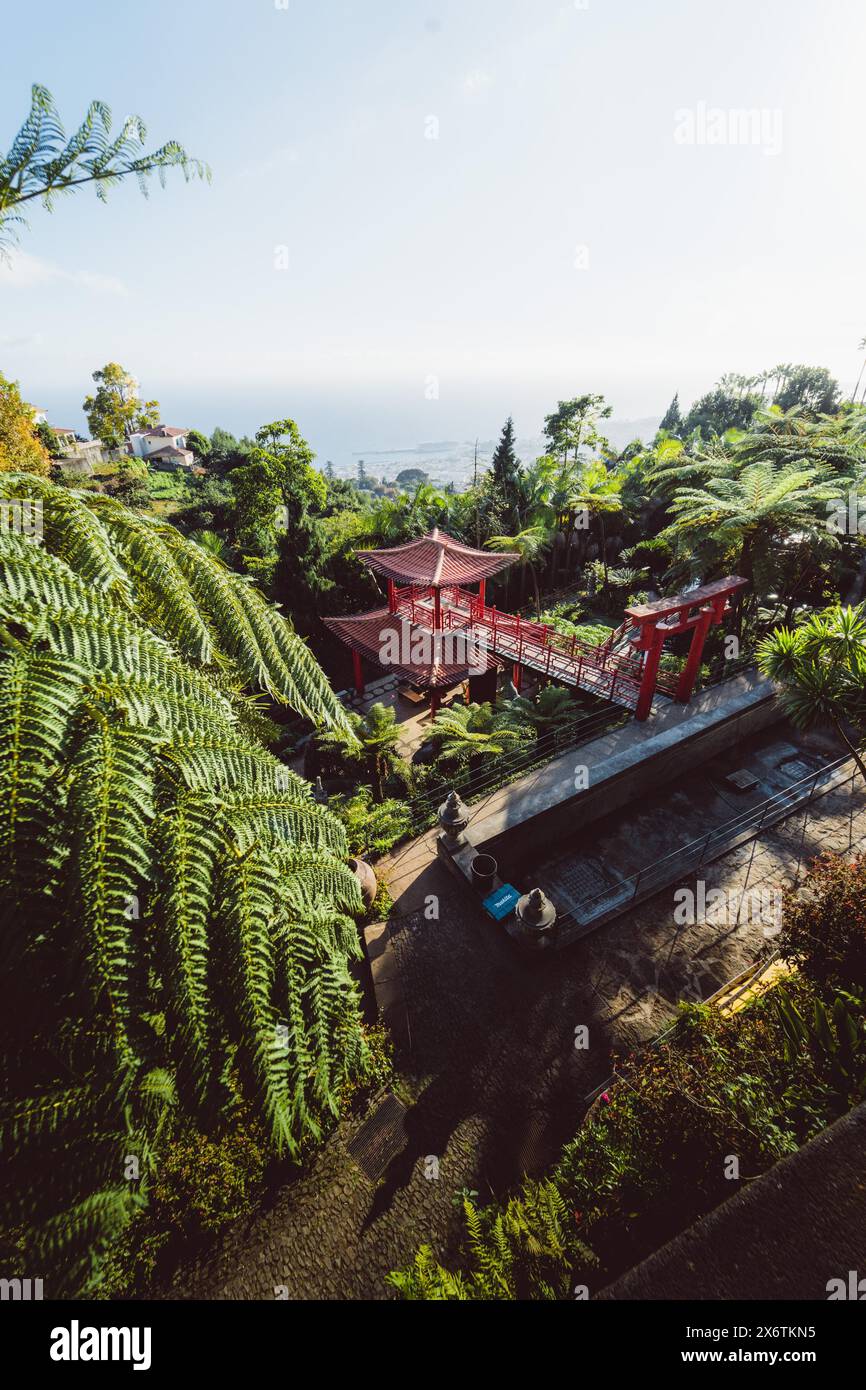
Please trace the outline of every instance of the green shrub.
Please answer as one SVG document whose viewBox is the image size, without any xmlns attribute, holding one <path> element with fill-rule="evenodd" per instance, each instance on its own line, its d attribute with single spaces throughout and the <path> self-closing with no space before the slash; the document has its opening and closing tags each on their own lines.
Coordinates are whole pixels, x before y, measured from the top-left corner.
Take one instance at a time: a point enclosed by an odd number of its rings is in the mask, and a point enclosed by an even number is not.
<svg viewBox="0 0 866 1390">
<path fill-rule="evenodd" d="M 343 1114 L 361 1109 L 369 1099 L 391 1081 L 393 1074 L 393 1064 L 394 1048 L 391 1036 L 384 1024 L 379 1023 L 363 1028 L 370 1058 L 368 1071 L 362 1076 L 347 1079 L 344 1083 L 339 1096 L 340 1109 Z"/>
<path fill-rule="evenodd" d="M 370 787 L 362 786 L 353 794 L 332 796 L 328 801 L 329 809 L 344 823 L 349 850 L 352 855 L 384 854 L 400 839 L 410 832 L 411 824 L 411 809 L 403 802 L 390 798 L 377 804 Z"/>
<path fill-rule="evenodd" d="M 153 1218 L 164 1222 L 168 1228 L 192 1239 L 216 1233 L 239 1217 L 253 1210 L 262 1193 L 264 1175 L 269 1159 L 267 1135 L 258 1123 L 248 1120 L 243 1124 L 234 1125 L 226 1134 L 214 1137 L 193 1133 L 166 1146 L 151 1191 Z"/>
<path fill-rule="evenodd" d="M 832 981 L 845 986 L 866 984 L 866 857 L 859 856 L 850 862 L 839 856 L 827 854 L 814 861 L 800 891 L 790 891 L 785 898 L 779 947 L 784 958 L 794 963 L 811 978 L 822 985 Z"/>
<path fill-rule="evenodd" d="M 149 1188 L 149 1204 L 123 1231 L 102 1260 L 99 1285 L 92 1291 L 100 1298 L 144 1297 L 170 1272 L 179 1259 L 199 1252 L 230 1224 L 254 1212 L 264 1196 L 266 1172 L 273 1155 L 265 1130 L 245 1111 L 219 1134 L 207 1136 L 191 1130 L 165 1144 L 155 1176 Z"/>
</svg>

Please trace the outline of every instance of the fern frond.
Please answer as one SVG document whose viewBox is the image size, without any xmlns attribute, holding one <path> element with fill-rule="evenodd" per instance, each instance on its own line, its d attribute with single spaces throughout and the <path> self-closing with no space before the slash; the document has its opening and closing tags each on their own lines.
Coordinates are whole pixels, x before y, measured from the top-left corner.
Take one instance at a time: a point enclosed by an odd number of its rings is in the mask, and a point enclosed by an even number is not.
<svg viewBox="0 0 866 1390">
<path fill-rule="evenodd" d="M 122 565 L 116 556 L 107 533 L 81 495 L 42 478 L 29 474 L 2 473 L 0 477 L 0 497 L 7 499 L 35 499 L 41 503 L 43 540 L 47 549 L 67 564 L 85 584 L 131 602 L 132 586 Z"/>
<path fill-rule="evenodd" d="M 162 808 L 156 822 L 153 836 L 158 865 L 154 915 L 160 926 L 161 953 L 171 1024 L 169 1035 L 171 1052 L 177 1057 L 180 1088 L 200 1106 L 208 1092 L 213 1076 L 211 1024 L 211 1002 L 208 978 L 210 917 L 217 861 L 223 847 L 223 835 L 210 798 L 201 793 L 184 792 Z"/>
<path fill-rule="evenodd" d="M 212 659 L 213 646 L 210 632 L 168 545 L 159 524 L 150 518 L 133 512 L 113 498 L 93 496 L 88 504 L 117 546 L 119 555 L 135 589 L 137 606 L 153 627 L 172 642 L 181 654 L 200 665 L 208 665 Z"/>
<path fill-rule="evenodd" d="M 62 861 L 63 837 L 57 833 L 58 811 L 64 796 L 62 752 L 72 713 L 87 674 L 80 663 L 52 655 L 14 636 L 6 624 L 0 627 L 0 891 L 5 900 L 6 932 L 19 934 L 28 925 L 21 911 L 24 898 L 47 890 Z"/>
<path fill-rule="evenodd" d="M 137 953 L 132 931 L 133 905 L 150 870 L 148 833 L 153 814 L 153 737 L 142 730 L 131 729 L 115 722 L 102 709 L 89 707 L 87 729 L 70 762 L 69 816 L 70 820 L 73 906 L 78 913 L 87 947 L 91 988 L 96 1001 L 108 1004 L 111 1030 L 121 1063 L 132 1065 L 133 1051 L 128 1032 L 131 984 Z"/>
</svg>

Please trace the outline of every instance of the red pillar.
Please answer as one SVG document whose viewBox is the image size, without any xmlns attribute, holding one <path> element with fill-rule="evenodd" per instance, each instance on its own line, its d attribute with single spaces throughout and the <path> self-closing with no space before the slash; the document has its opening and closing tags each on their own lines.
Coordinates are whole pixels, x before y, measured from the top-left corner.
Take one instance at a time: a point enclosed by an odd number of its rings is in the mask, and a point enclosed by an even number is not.
<svg viewBox="0 0 866 1390">
<path fill-rule="evenodd" d="M 638 721 L 645 721 L 651 710 L 660 660 L 664 642 L 665 635 L 653 627 L 651 644 L 646 652 L 646 657 L 635 716 Z"/>
<path fill-rule="evenodd" d="M 479 584 L 479 591 L 478 596 L 481 615 L 483 617 L 484 610 L 486 605 L 486 579 L 482 579 Z"/>
<path fill-rule="evenodd" d="M 701 657 L 706 637 L 713 618 L 713 608 L 709 606 L 701 610 L 700 619 L 693 629 L 687 661 L 679 677 L 675 697 L 676 701 L 684 704 L 689 702 L 699 669 Z"/>
<path fill-rule="evenodd" d="M 431 718 L 435 718 L 438 711 L 440 700 L 440 691 L 436 689 L 431 690 L 430 703 L 430 708 Z"/>
<path fill-rule="evenodd" d="M 388 582 L 388 606 L 389 612 L 393 614 L 397 611 L 397 604 L 395 583 L 393 579 L 389 577 Z"/>
<path fill-rule="evenodd" d="M 440 630 L 442 626 L 441 603 L 441 595 L 438 585 L 434 590 L 434 622 L 433 624 L 434 630 Z"/>
<path fill-rule="evenodd" d="M 364 684 L 361 654 L 354 650 L 352 654 L 353 660 L 353 666 L 354 682 L 356 691 L 359 695 L 363 695 L 365 687 Z"/>
<path fill-rule="evenodd" d="M 512 682 L 515 688 L 519 693 L 521 689 L 522 669 L 518 663 L 513 663 Z"/>
</svg>

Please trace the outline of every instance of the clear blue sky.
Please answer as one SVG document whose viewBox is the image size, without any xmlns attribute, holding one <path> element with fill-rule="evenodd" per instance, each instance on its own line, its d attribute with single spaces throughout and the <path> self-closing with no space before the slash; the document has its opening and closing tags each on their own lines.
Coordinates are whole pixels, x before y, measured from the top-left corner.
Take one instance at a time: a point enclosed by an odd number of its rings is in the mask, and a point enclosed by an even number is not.
<svg viewBox="0 0 866 1390">
<path fill-rule="evenodd" d="M 83 426 L 79 406 L 94 368 L 113 358 L 134 371 L 169 423 L 246 430 L 275 415 L 293 414 L 321 454 L 494 434 L 511 411 L 521 434 L 534 434 L 557 398 L 584 390 L 605 391 L 621 418 L 660 414 L 676 388 L 687 401 L 727 370 L 754 371 L 782 359 L 824 364 L 851 385 L 866 324 L 863 282 L 862 82 L 866 9 L 860 0 L 589 0 L 585 9 L 569 0 L 290 0 L 153 0 L 145 5 L 49 0 L 8 6 L 4 18 L 5 77 L 0 97 L 0 144 L 7 146 L 26 112 L 32 80 L 51 87 L 70 130 L 92 96 L 145 118 L 152 144 L 174 136 L 213 166 L 213 184 L 185 186 L 179 173 L 145 202 L 133 186 L 112 191 L 105 207 L 86 189 L 48 214 L 36 209 L 12 272 L 0 267 L 0 367 L 60 424 Z M 681 144 L 675 137 L 678 113 L 700 105 L 781 112 L 781 137 L 758 144 Z M 274 269 L 275 247 L 288 247 L 289 270 Z M 431 376 L 439 378 L 438 400 L 424 394 Z"/>
</svg>

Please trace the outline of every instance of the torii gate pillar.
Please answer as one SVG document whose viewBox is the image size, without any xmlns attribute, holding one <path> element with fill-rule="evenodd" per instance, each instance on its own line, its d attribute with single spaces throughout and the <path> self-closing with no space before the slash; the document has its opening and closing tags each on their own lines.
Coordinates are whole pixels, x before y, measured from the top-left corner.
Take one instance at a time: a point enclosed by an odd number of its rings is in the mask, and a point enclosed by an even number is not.
<svg viewBox="0 0 866 1390">
<path fill-rule="evenodd" d="M 650 713 L 655 690 L 660 660 L 666 634 L 653 625 L 650 632 L 647 636 L 648 642 L 643 672 L 635 714 L 636 721 L 645 721 Z"/>
<path fill-rule="evenodd" d="M 706 637 L 714 617 L 714 609 L 711 604 L 701 609 L 699 621 L 693 629 L 687 661 L 680 674 L 675 695 L 676 702 L 685 704 L 689 702 L 700 666 L 701 657 Z"/>
<path fill-rule="evenodd" d="M 645 721 L 651 710 L 663 645 L 667 637 L 691 631 L 692 635 L 688 657 L 677 684 L 675 699 L 681 703 L 688 703 L 694 687 L 707 634 L 711 626 L 720 623 L 728 610 L 730 597 L 747 586 L 748 581 L 738 576 L 729 576 L 698 589 L 650 604 L 637 605 L 625 611 L 632 625 L 640 629 L 639 633 L 631 642 L 632 648 L 646 654 L 635 714 L 636 720 Z"/>
</svg>

